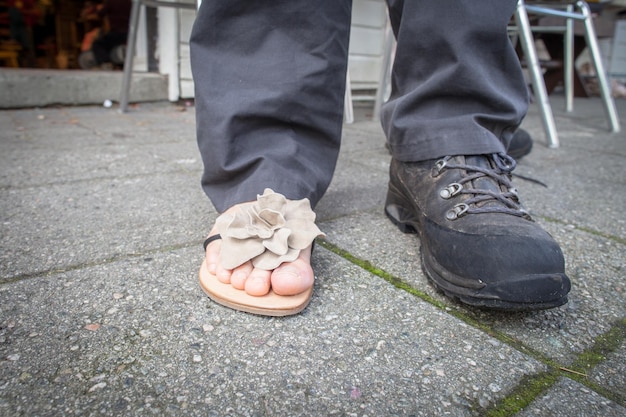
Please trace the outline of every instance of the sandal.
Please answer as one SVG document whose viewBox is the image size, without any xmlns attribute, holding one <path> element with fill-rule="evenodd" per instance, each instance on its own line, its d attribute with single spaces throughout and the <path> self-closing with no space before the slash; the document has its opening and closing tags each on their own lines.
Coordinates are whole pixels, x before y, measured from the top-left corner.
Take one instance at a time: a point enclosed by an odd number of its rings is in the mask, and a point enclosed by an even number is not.
<svg viewBox="0 0 626 417">
<path fill-rule="evenodd" d="M 308 199 L 292 201 L 287 199 L 282 195 L 266 189 L 263 194 L 258 196 L 256 202 L 242 206 L 234 213 L 222 214 L 216 221 L 216 227 L 219 233 L 208 238 L 204 243 L 205 251 L 209 243 L 217 239 L 222 239 L 220 258 L 223 268 L 232 269 L 250 260 L 254 267 L 271 271 L 284 262 L 291 262 L 297 259 L 301 251 L 311 245 L 315 238 L 325 236 L 314 223 L 315 214 L 312 210 Z M 283 316 L 297 314 L 307 306 L 312 296 L 313 287 L 299 294 L 288 296 L 279 295 L 271 291 L 263 296 L 253 296 L 228 284 L 221 283 L 215 275 L 211 274 L 203 260 L 199 273 L 200 288 L 214 301 L 229 308 L 250 313 L 269 316 Z"/>
</svg>

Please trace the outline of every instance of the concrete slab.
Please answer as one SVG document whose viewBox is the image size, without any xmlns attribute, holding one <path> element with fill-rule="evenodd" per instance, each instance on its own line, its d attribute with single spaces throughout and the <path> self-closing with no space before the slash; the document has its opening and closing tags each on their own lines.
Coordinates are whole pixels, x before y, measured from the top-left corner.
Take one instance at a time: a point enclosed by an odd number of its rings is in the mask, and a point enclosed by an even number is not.
<svg viewBox="0 0 626 417">
<path fill-rule="evenodd" d="M 193 124 L 185 122 L 191 117 L 174 106 L 160 105 L 157 111 L 133 116 L 106 109 L 92 108 L 89 116 L 80 108 L 15 112 L 1 135 L 6 150 L 0 154 L 0 207 L 3 214 L 0 237 L 4 250 L 0 256 L 0 281 L 65 268 L 91 261 L 97 261 L 162 246 L 201 240 L 211 225 L 207 217 L 197 214 L 214 212 L 199 186 L 201 164 L 195 143 Z M 171 126 L 179 126 L 176 136 L 170 133 Z M 160 120 L 158 133 L 151 120 Z M 176 243 L 170 239 L 177 234 Z"/>
<path fill-rule="evenodd" d="M 3 93 L 0 97 L 0 109 L 21 108 L 41 106 L 102 104 L 106 100 L 119 101 L 122 82 L 122 71 L 114 71 L 52 70 L 0 68 L 0 89 Z M 149 73 L 134 73 L 129 94 L 130 101 L 135 102 L 167 100 L 167 78 L 159 74 Z"/>
<path fill-rule="evenodd" d="M 163 173 L 112 178 L 56 184 L 33 188 L 0 190 L 0 209 L 2 216 L 0 243 L 2 247 L 0 273 L 3 281 L 10 281 L 25 276 L 37 275 L 118 257 L 167 247 L 197 243 L 198 247 L 208 231 L 210 223 L 207 217 L 202 216 L 202 209 L 210 212 L 206 198 L 199 188 L 196 176 L 172 171 Z"/>
<path fill-rule="evenodd" d="M 405 414 L 422 415 L 471 415 L 471 407 L 487 406 L 514 386 L 522 376 L 542 371 L 543 365 L 354 266 L 321 249 L 315 255 L 315 266 L 318 272 L 314 300 L 303 314 L 292 318 L 274 319 L 237 313 L 212 303 L 198 289 L 195 273 L 200 259 L 198 248 L 188 248 L 112 262 L 2 286 L 0 292 L 3 342 L 0 346 L 0 371 L 3 376 L 0 409 L 5 415 L 49 413 L 54 414 L 184 413 L 192 415 L 223 414 L 229 410 L 237 415 L 332 415 L 336 414 L 383 415 Z"/>
</svg>

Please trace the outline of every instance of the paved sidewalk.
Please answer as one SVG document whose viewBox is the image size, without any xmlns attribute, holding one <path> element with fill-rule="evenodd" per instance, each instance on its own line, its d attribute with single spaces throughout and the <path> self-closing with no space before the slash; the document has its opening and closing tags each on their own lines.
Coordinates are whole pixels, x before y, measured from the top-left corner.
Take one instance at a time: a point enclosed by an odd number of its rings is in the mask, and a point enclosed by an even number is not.
<svg viewBox="0 0 626 417">
<path fill-rule="evenodd" d="M 462 306 L 442 297 L 427 282 L 418 264 L 419 239 L 399 232 L 383 215 L 389 159 L 379 125 L 361 114 L 356 123 L 345 127 L 343 146 L 334 182 L 318 208 L 319 227 L 329 235 L 317 248 L 312 259 L 317 278 L 313 301 L 301 315 L 285 318 L 268 318 L 235 312 L 212 303 L 198 287 L 196 273 L 203 256 L 201 243 L 217 215 L 199 187 L 201 164 L 195 143 L 194 109 L 166 103 L 142 104 L 125 115 L 99 106 L 0 111 L 0 416 L 148 415 L 235 416 L 405 416 L 626 416 L 626 134 L 608 134 L 599 98 L 576 100 L 574 115 L 562 113 L 562 97 L 553 98 L 562 147 L 547 149 L 535 105 L 523 125 L 537 139 L 533 152 L 519 163 L 517 173 L 545 181 L 549 188 L 519 179 L 515 180 L 527 209 L 563 246 L 573 287 L 570 304 L 550 311 L 508 314 L 482 311 Z M 618 100 L 619 112 L 626 125 L 626 100 Z"/>
</svg>

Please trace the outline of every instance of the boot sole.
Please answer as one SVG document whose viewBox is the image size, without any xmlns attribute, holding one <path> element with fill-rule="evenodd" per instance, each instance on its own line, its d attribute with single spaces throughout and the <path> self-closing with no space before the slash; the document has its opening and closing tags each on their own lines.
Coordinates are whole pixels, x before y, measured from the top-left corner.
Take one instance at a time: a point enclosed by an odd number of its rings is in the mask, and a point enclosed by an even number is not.
<svg viewBox="0 0 626 417">
<path fill-rule="evenodd" d="M 563 305 L 568 301 L 567 296 L 554 300 L 543 302 L 526 303 L 520 302 L 513 302 L 491 297 L 475 297 L 476 288 L 461 287 L 450 282 L 436 272 L 437 269 L 446 270 L 435 259 L 429 249 L 427 243 L 422 237 L 422 226 L 418 215 L 415 214 L 415 210 L 407 209 L 413 204 L 390 182 L 385 205 L 385 215 L 404 233 L 417 233 L 421 239 L 420 254 L 421 266 L 427 278 L 436 288 L 447 296 L 468 305 L 495 310 L 516 311 L 525 311 L 549 309 Z"/>
</svg>

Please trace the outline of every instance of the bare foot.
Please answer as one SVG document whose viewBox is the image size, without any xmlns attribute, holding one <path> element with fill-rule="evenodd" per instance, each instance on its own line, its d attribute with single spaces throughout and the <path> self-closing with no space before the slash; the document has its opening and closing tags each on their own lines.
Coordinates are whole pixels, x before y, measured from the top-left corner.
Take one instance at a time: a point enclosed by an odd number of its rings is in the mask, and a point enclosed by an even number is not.
<svg viewBox="0 0 626 417">
<path fill-rule="evenodd" d="M 311 246 L 301 251 L 299 256 L 294 262 L 285 262 L 272 271 L 255 268 L 249 261 L 233 269 L 226 269 L 221 266 L 219 258 L 221 244 L 221 240 L 217 239 L 207 246 L 205 260 L 209 272 L 217 277 L 220 282 L 230 284 L 237 289 L 246 291 L 249 295 L 262 296 L 268 294 L 271 288 L 277 295 L 295 295 L 303 292 L 312 287 L 314 283 L 314 274 L 310 264 L 311 252 Z M 212 236 L 218 233 L 214 225 L 208 236 Z M 235 210 L 239 206 L 235 206 L 226 211 L 226 213 Z"/>
</svg>

